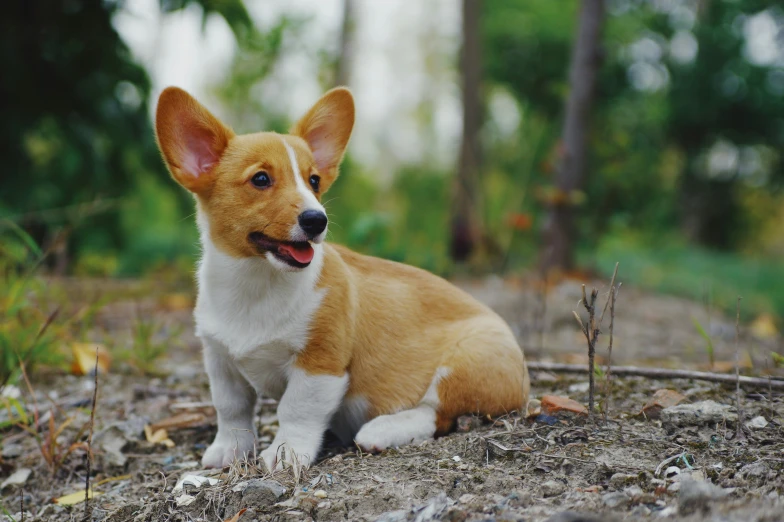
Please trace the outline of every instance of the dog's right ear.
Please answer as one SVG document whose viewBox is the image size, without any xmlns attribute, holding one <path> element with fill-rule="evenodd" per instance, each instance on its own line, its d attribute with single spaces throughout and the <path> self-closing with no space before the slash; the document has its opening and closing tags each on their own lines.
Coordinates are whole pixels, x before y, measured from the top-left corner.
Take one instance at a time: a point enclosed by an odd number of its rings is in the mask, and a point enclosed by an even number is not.
<svg viewBox="0 0 784 522">
<path fill-rule="evenodd" d="M 155 125 L 158 144 L 168 168 L 175 180 L 187 189 L 195 193 L 205 193 L 213 184 L 213 170 L 234 134 L 232 130 L 223 124 L 204 107 L 185 91 L 175 87 L 169 87 L 162 92 L 158 102 Z"/>
</svg>

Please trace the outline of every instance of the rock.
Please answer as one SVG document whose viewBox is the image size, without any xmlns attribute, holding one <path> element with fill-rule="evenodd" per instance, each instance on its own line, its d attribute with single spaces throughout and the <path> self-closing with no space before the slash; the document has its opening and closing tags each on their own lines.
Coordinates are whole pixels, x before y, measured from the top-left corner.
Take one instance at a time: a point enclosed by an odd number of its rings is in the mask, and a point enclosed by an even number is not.
<svg viewBox="0 0 784 522">
<path fill-rule="evenodd" d="M 624 507 L 630 503 L 630 499 L 625 493 L 621 492 L 615 492 L 611 493 L 608 493 L 602 496 L 602 502 L 608 507 L 612 509 L 620 507 Z"/>
<path fill-rule="evenodd" d="M 701 509 L 706 509 L 710 503 L 725 498 L 730 492 L 708 482 L 698 481 L 687 479 L 681 482 L 678 498 L 678 505 L 680 514 L 689 514 Z"/>
<path fill-rule="evenodd" d="M 661 411 L 661 416 L 662 425 L 666 428 L 708 425 L 712 425 L 724 422 L 732 423 L 737 422 L 737 414 L 731 412 L 732 406 L 721 404 L 711 400 L 707 400 L 691 404 L 682 404 L 666 408 Z"/>
<path fill-rule="evenodd" d="M 758 416 L 745 423 L 745 426 L 751 429 L 762 429 L 768 426 L 768 421 L 762 416 Z"/>
<path fill-rule="evenodd" d="M 22 485 L 26 483 L 32 472 L 30 468 L 20 468 L 4 480 L 0 486 L 0 490 L 2 490 L 9 486 Z"/>
<path fill-rule="evenodd" d="M 549 416 L 564 415 L 574 415 L 587 416 L 588 412 L 586 408 L 581 404 L 569 398 L 565 397 L 549 395 L 544 395 L 541 400 L 541 406 L 542 414 Z"/>
<path fill-rule="evenodd" d="M 609 482 L 611 487 L 616 489 L 620 489 L 628 485 L 636 483 L 639 476 L 632 474 L 617 473 L 612 475 Z"/>
<path fill-rule="evenodd" d="M 625 488 L 623 492 L 632 500 L 640 499 L 644 495 L 643 489 L 636 485 Z"/>
<path fill-rule="evenodd" d="M 17 458 L 17 457 L 21 456 L 23 452 L 23 447 L 19 444 L 9 444 L 2 447 L 2 458 L 7 459 Z"/>
<path fill-rule="evenodd" d="M 240 507 L 244 507 L 248 505 L 272 505 L 286 493 L 286 488 L 276 481 L 272 480 L 258 478 L 239 483 L 232 488 L 232 492 L 240 493 L 242 498 Z M 317 498 L 325 498 L 327 493 L 320 489 L 324 496 L 317 496 Z"/>
<path fill-rule="evenodd" d="M 562 482 L 554 480 L 550 480 L 542 484 L 541 487 L 542 495 L 545 497 L 552 497 L 560 495 L 565 492 L 566 486 Z"/>
<path fill-rule="evenodd" d="M 178 492 L 183 490 L 185 486 L 196 488 L 199 488 L 206 484 L 206 485 L 210 486 L 218 484 L 220 480 L 210 477 L 203 476 L 195 474 L 186 474 L 179 479 L 175 485 L 173 492 Z"/>
<path fill-rule="evenodd" d="M 574 511 L 566 511 L 553 515 L 544 522 L 605 522 L 613 519 L 609 519 L 605 516 L 599 517 L 595 515 L 587 513 L 582 513 Z"/>
<path fill-rule="evenodd" d="M 676 391 L 669 389 L 658 389 L 653 395 L 649 401 L 642 408 L 641 413 L 648 418 L 656 419 L 660 418 L 660 414 L 663 409 L 675 406 L 682 402 L 686 397 Z"/>
<path fill-rule="evenodd" d="M 467 493 L 462 495 L 461 495 L 457 501 L 461 504 L 470 504 L 474 502 L 475 502 L 478 497 L 473 494 Z"/>
<path fill-rule="evenodd" d="M 512 507 L 526 507 L 532 505 L 534 502 L 533 496 L 530 492 L 518 490 L 519 491 L 514 491 L 508 495 L 507 494 L 506 500 L 507 504 Z"/>
</svg>

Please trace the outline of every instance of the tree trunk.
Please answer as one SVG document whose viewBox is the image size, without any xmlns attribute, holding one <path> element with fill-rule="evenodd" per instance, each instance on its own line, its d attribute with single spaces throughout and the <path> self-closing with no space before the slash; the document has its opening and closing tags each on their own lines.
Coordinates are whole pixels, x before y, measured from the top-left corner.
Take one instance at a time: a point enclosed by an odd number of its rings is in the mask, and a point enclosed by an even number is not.
<svg viewBox="0 0 784 522">
<path fill-rule="evenodd" d="M 450 254 L 455 261 L 465 261 L 476 248 L 481 232 L 480 213 L 478 208 L 479 172 L 481 157 L 480 133 L 482 121 L 481 82 L 481 54 L 479 20 L 481 9 L 481 0 L 462 0 L 463 28 L 463 41 L 461 59 L 461 67 L 463 98 L 463 134 L 457 174 L 454 187 L 452 209 Z"/>
<path fill-rule="evenodd" d="M 344 0 L 342 25 L 341 28 L 339 53 L 335 69 L 335 86 L 345 86 L 349 85 L 351 70 L 351 65 L 353 61 L 353 41 L 355 25 L 356 0 Z"/>
<path fill-rule="evenodd" d="M 567 104 L 562 139 L 562 153 L 556 179 L 558 194 L 549 202 L 550 206 L 544 232 L 544 241 L 542 258 L 543 268 L 547 270 L 567 270 L 573 266 L 575 233 L 574 228 L 574 210 L 571 205 L 571 194 L 584 187 L 586 174 L 588 136 L 592 109 L 595 101 L 597 76 L 601 60 L 601 35 L 605 14 L 604 0 L 583 0 L 579 17 L 577 37 L 574 42 L 569 76 L 570 92 Z"/>
</svg>

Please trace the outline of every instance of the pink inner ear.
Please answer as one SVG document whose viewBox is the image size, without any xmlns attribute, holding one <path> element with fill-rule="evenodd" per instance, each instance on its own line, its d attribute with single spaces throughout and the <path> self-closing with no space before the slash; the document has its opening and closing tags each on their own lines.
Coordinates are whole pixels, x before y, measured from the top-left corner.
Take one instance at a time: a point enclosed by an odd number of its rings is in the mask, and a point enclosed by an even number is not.
<svg viewBox="0 0 784 522">
<path fill-rule="evenodd" d="M 185 149 L 182 159 L 182 169 L 196 178 L 209 171 L 214 164 L 219 160 L 219 155 L 213 150 L 214 138 L 211 133 L 200 129 L 186 131 L 188 134 L 185 141 Z"/>
<path fill-rule="evenodd" d="M 329 139 L 326 129 L 318 129 L 308 134 L 308 142 L 311 148 L 317 168 L 321 171 L 327 170 L 334 166 L 336 162 L 334 145 Z"/>
</svg>

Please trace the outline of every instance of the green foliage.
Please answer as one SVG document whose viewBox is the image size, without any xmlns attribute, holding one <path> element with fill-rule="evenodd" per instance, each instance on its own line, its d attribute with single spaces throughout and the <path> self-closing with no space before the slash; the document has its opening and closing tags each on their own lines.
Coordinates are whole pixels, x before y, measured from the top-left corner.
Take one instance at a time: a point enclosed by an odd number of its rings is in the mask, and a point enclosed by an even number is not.
<svg viewBox="0 0 784 522">
<path fill-rule="evenodd" d="M 609 269 L 617 260 L 622 268 L 624 280 L 641 287 L 693 299 L 698 301 L 702 299 L 706 285 L 712 290 L 712 305 L 730 314 L 734 314 L 737 295 L 743 295 L 743 308 L 753 315 L 771 311 L 784 316 L 784 280 L 780 277 L 781 265 L 778 260 L 752 257 L 708 250 L 688 243 L 676 236 L 665 237 L 617 230 L 608 233 L 595 250 L 583 252 L 582 261 L 603 271 L 610 277 Z"/>
<path fill-rule="evenodd" d="M 44 255 L 28 235 L 18 229 L 12 229 L 16 233 L 0 235 L 0 387 L 6 383 L 15 381 L 19 374 L 20 363 L 24 363 L 28 369 L 40 364 L 49 365 L 62 365 L 63 358 L 58 346 L 58 335 L 64 328 L 62 323 L 56 321 L 58 309 L 52 295 L 52 289 L 35 274 Z"/>
</svg>

